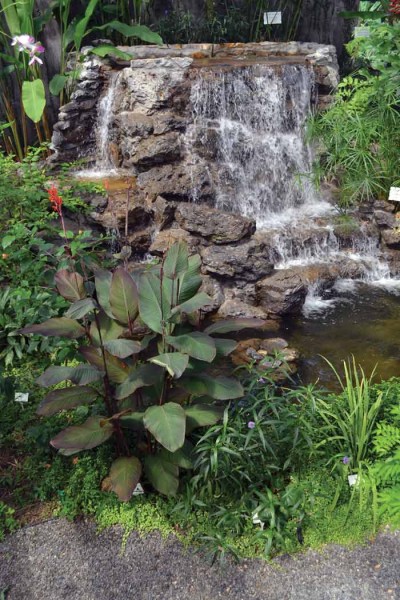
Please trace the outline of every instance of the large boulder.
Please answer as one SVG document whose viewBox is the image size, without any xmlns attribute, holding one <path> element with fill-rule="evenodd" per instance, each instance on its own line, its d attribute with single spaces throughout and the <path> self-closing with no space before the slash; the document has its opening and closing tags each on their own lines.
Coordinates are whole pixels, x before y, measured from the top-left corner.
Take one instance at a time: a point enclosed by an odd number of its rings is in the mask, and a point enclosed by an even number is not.
<svg viewBox="0 0 400 600">
<path fill-rule="evenodd" d="M 187 243 L 190 252 L 194 253 L 198 252 L 201 241 L 200 239 L 190 235 L 187 231 L 180 229 L 172 229 L 174 228 L 165 230 L 159 232 L 153 241 L 149 249 L 150 253 L 156 255 L 161 256 L 176 242 L 183 241 Z"/>
<path fill-rule="evenodd" d="M 254 220 L 242 216 L 224 212 L 211 208 L 192 203 L 190 204 L 182 204 L 178 207 L 175 217 L 181 228 L 198 235 L 216 244 L 228 244 L 239 241 L 245 237 L 249 237 L 256 231 L 256 224 Z"/>
<path fill-rule="evenodd" d="M 298 312 L 303 305 L 307 294 L 307 285 L 298 269 L 293 268 L 277 271 L 270 276 L 263 279 L 256 284 L 258 299 L 259 304 L 273 314 L 283 315 Z"/>
<path fill-rule="evenodd" d="M 190 166 L 183 163 L 175 163 L 152 168 L 142 173 L 138 176 L 137 183 L 138 187 L 144 191 L 148 197 L 154 200 L 159 196 L 163 196 L 166 200 L 189 201 L 195 196 L 199 202 L 211 203 L 214 196 L 214 190 L 212 179 L 203 165 L 198 165 Z"/>
<path fill-rule="evenodd" d="M 219 278 L 224 278 L 240 280 L 249 282 L 256 281 L 272 273 L 273 267 L 266 252 L 265 244 L 261 242 L 251 239 L 251 240 L 236 246 L 214 245 L 207 247 L 202 251 L 203 267 L 206 273 L 210 274 Z"/>
<path fill-rule="evenodd" d="M 385 244 L 388 248 L 393 249 L 399 250 L 400 248 L 400 228 L 398 229 L 386 229 L 382 230 L 382 239 Z"/>
</svg>

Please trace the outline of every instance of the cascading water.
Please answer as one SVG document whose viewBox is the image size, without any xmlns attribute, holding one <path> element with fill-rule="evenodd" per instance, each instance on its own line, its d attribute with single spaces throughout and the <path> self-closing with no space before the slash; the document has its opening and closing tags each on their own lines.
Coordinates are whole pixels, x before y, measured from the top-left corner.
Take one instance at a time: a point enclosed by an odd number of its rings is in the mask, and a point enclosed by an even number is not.
<svg viewBox="0 0 400 600">
<path fill-rule="evenodd" d="M 304 126 L 310 112 L 314 91 L 314 76 L 312 70 L 300 65 L 286 65 L 276 69 L 264 64 L 248 66 L 236 66 L 227 70 L 211 68 L 200 69 L 192 86 L 191 97 L 193 125 L 187 130 L 186 141 L 187 162 L 195 174 L 201 164 L 214 184 L 216 207 L 256 219 L 258 231 L 268 242 L 272 262 L 278 270 L 315 263 L 339 263 L 344 260 L 353 262 L 359 269 L 361 279 L 379 285 L 386 284 L 390 275 L 390 268 L 380 255 L 377 239 L 370 239 L 368 232 L 360 232 L 351 249 L 343 250 L 334 232 L 333 221 L 337 214 L 332 204 L 319 198 L 311 182 L 312 151 L 304 139 Z M 309 293 L 315 298 L 319 286 L 314 284 Z M 197 200 L 195 175 L 193 179 L 193 201 Z M 391 279 L 388 288 L 399 288 L 399 283 Z"/>
<path fill-rule="evenodd" d="M 111 73 L 107 89 L 100 101 L 98 107 L 96 135 L 96 146 L 95 155 L 96 161 L 93 167 L 89 170 L 79 171 L 76 176 L 83 179 L 102 179 L 118 172 L 113 162 L 110 151 L 110 128 L 114 114 L 113 110 L 114 108 L 116 92 L 118 85 L 119 73 Z"/>
</svg>

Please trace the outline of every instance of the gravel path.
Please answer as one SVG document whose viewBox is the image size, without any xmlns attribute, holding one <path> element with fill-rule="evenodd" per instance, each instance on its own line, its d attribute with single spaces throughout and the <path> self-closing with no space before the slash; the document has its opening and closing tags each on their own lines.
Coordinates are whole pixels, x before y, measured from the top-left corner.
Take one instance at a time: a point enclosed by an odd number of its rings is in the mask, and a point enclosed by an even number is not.
<svg viewBox="0 0 400 600">
<path fill-rule="evenodd" d="M 0 593 L 8 587 L 7 600 L 233 600 L 400 600 L 400 532 L 380 534 L 374 543 L 351 550 L 332 545 L 322 554 L 310 551 L 302 555 L 279 557 L 272 565 L 256 560 L 246 561 L 238 565 L 229 562 L 223 566 L 210 566 L 200 555 L 184 550 L 177 540 L 162 541 L 157 533 L 142 539 L 135 534 L 130 536 L 125 553 L 121 556 L 121 531 L 117 529 L 108 530 L 98 535 L 92 523 L 72 523 L 62 520 L 55 520 L 25 528 L 10 536 L 0 546 Z"/>
</svg>

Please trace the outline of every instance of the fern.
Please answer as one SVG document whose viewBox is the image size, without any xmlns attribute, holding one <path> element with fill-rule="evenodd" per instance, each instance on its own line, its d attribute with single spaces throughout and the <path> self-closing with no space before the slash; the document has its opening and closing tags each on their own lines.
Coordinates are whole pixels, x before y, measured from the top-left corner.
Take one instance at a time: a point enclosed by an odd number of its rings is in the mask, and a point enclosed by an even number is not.
<svg viewBox="0 0 400 600">
<path fill-rule="evenodd" d="M 393 419 L 392 423 L 383 422 L 378 425 L 375 434 L 373 442 L 376 454 L 383 459 L 375 463 L 374 468 L 374 474 L 379 488 L 378 501 L 380 505 L 380 512 L 386 515 L 396 527 L 400 525 L 400 404 L 391 411 L 391 415 Z"/>
</svg>

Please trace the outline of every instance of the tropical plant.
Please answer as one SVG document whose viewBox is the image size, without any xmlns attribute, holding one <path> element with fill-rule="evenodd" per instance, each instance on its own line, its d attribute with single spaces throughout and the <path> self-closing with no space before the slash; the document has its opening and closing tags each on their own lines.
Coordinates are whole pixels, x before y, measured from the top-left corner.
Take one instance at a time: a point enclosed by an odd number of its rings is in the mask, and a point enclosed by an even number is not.
<svg viewBox="0 0 400 600">
<path fill-rule="evenodd" d="M 310 135 L 318 145 L 320 157 L 315 166 L 314 173 L 320 180 L 321 174 L 338 185 L 341 205 L 348 206 L 356 202 L 379 198 L 387 199 L 390 186 L 399 185 L 400 159 L 397 150 L 400 143 L 400 121 L 398 95 L 400 76 L 400 53 L 398 42 L 400 31 L 400 21 L 380 23 L 373 19 L 369 24 L 369 37 L 355 38 L 347 47 L 358 68 L 353 74 L 343 79 L 331 107 L 326 111 L 312 119 L 310 123 Z"/>
<path fill-rule="evenodd" d="M 351 362 L 343 362 L 344 377 L 342 378 L 332 364 L 328 361 L 341 389 L 341 393 L 338 397 L 332 394 L 325 398 L 317 395 L 312 397 L 313 407 L 319 423 L 319 434 L 322 439 L 318 444 L 319 448 L 329 448 L 328 464 L 336 463 L 338 459 L 342 459 L 350 472 L 358 472 L 370 455 L 370 448 L 373 434 L 378 417 L 383 408 L 386 396 L 383 390 L 375 390 L 372 385 L 374 371 L 368 379 L 361 367 L 357 367 L 354 357 Z"/>
<path fill-rule="evenodd" d="M 71 267 L 57 272 L 55 278 L 58 292 L 72 304 L 63 317 L 51 319 L 41 324 L 24 328 L 21 332 L 75 339 L 85 338 L 87 343 L 78 349 L 86 363 L 71 367 L 50 366 L 37 382 L 46 387 L 68 380 L 75 385 L 51 391 L 39 407 L 38 414 L 46 416 L 83 405 L 93 405 L 102 399 L 103 408 L 95 407 L 90 417 L 82 425 L 66 428 L 50 442 L 65 456 L 96 447 L 114 436 L 118 455 L 104 484 L 124 501 L 130 498 L 141 476 L 143 464 L 146 477 L 159 492 L 169 495 L 177 492 L 179 481 L 179 468 L 191 468 L 191 445 L 185 438 L 193 429 L 214 424 L 220 419 L 223 409 L 215 400 L 222 401 L 243 396 L 242 386 L 236 379 L 214 374 L 210 369 L 216 357 L 229 355 L 237 345 L 232 340 L 212 336 L 259 324 L 256 320 L 219 321 L 200 331 L 193 331 L 196 315 L 211 300 L 206 294 L 198 291 L 202 281 L 199 273 L 201 261 L 199 255 L 189 257 L 187 245 L 176 242 L 169 250 L 161 264 L 130 273 L 121 267 L 112 272 L 97 269 L 92 282 Z"/>
</svg>

